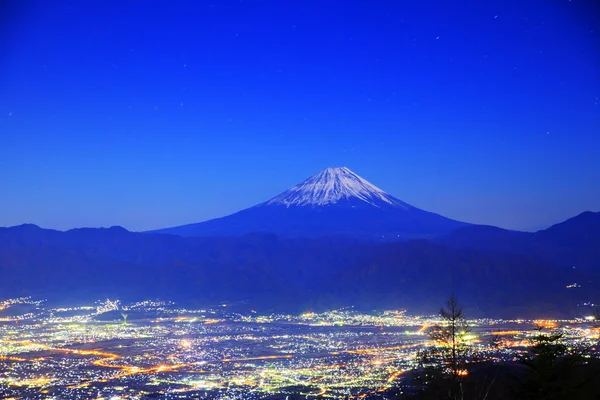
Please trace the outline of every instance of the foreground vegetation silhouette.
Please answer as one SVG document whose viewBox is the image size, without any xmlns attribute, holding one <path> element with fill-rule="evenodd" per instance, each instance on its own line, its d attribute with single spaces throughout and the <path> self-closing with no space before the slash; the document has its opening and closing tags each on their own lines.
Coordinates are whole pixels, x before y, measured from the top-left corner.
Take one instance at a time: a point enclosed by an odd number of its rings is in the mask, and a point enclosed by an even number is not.
<svg viewBox="0 0 600 400">
<path fill-rule="evenodd" d="M 469 327 L 464 312 L 453 295 L 439 313 L 441 321 L 438 325 L 431 327 L 428 332 L 432 345 L 422 350 L 418 355 L 420 366 L 418 371 L 404 383 L 408 388 L 403 394 L 396 396 L 400 399 L 430 400 L 600 400 L 600 343 L 589 347 L 572 347 L 566 343 L 563 334 L 538 326 L 536 334 L 530 339 L 530 346 L 524 349 L 525 353 L 511 362 L 494 360 L 493 349 L 499 349 L 499 344 L 496 338 L 490 343 L 491 353 L 479 354 L 472 345 Z M 596 322 L 600 320 L 600 313 L 596 314 Z"/>
</svg>

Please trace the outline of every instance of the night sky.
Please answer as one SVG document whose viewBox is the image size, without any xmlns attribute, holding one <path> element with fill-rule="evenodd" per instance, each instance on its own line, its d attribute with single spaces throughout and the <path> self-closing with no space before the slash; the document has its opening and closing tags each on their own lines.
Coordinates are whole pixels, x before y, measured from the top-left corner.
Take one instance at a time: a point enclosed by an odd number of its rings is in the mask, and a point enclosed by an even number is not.
<svg viewBox="0 0 600 400">
<path fill-rule="evenodd" d="M 527 230 L 544 227 L 588 210 L 600 212 L 600 8 L 591 1 L 329 1 L 74 1 L 2 2 L 0 27 L 0 227 L 30 222 L 52 229 L 121 225 L 130 230 L 161 228 L 222 216 L 266 200 L 325 167 L 346 166 L 389 193 L 417 207 L 463 221 Z"/>
</svg>

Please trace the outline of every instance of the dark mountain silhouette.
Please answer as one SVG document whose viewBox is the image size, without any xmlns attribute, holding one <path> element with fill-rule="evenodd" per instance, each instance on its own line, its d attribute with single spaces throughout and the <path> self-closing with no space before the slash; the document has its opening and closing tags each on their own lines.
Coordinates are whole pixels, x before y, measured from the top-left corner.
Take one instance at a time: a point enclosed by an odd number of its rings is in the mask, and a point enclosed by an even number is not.
<svg viewBox="0 0 600 400">
<path fill-rule="evenodd" d="M 153 232 L 187 236 L 240 236 L 255 232 L 272 233 L 287 237 L 317 237 L 337 235 L 366 239 L 391 240 L 404 240 L 412 238 L 428 238 L 447 233 L 458 228 L 469 224 L 452 220 L 439 215 L 416 208 L 386 193 L 348 169 L 349 168 L 328 168 L 266 202 L 225 217 L 198 223 L 158 230 Z"/>
<path fill-rule="evenodd" d="M 585 212 L 577 216 L 543 230 L 533 233 L 513 231 L 489 226 L 474 226 L 464 227 L 437 239 L 438 242 L 452 247 L 521 254 L 533 256 L 555 264 L 568 266 L 590 271 L 600 271 L 600 212 Z"/>
<path fill-rule="evenodd" d="M 504 316 L 547 316 L 580 312 L 577 304 L 599 294 L 594 274 L 574 269 L 570 266 L 551 262 L 534 255 L 466 248 L 454 248 L 445 244 L 418 240 L 403 242 L 384 242 L 362 241 L 345 237 L 303 238 L 286 238 L 269 234 L 253 234 L 235 238 L 206 238 L 129 232 L 119 227 L 103 229 L 76 229 L 65 232 L 42 229 L 31 224 L 0 229 L 0 292 L 3 297 L 31 295 L 53 299 L 95 299 L 108 296 L 124 299 L 161 298 L 183 302 L 214 303 L 225 301 L 246 301 L 256 307 L 294 311 L 353 305 L 362 308 L 381 308 L 404 307 L 414 312 L 434 312 L 448 294 L 454 292 L 471 308 L 470 315 Z M 573 282 L 581 282 L 583 286 L 574 290 L 564 287 Z"/>
</svg>

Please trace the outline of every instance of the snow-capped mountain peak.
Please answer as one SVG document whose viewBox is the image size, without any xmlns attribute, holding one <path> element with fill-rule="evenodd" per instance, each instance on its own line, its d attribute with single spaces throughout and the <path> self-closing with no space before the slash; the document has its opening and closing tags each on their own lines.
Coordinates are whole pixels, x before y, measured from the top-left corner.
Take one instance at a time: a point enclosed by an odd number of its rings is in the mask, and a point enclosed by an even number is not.
<svg viewBox="0 0 600 400">
<path fill-rule="evenodd" d="M 413 207 L 395 198 L 369 182 L 346 167 L 327 168 L 297 185 L 266 202 L 264 205 L 307 206 L 323 206 L 337 203 L 343 200 L 359 200 L 376 207 L 389 206 L 408 209 Z"/>
<path fill-rule="evenodd" d="M 186 236 L 220 236 L 224 237 L 246 235 L 257 232 L 270 233 L 287 237 L 311 237 L 338 236 L 382 240 L 398 240 L 433 237 L 445 234 L 468 224 L 417 208 L 403 202 L 370 183 L 347 168 L 328 168 L 309 178 L 299 184 L 267 201 L 227 216 L 206 221 L 159 230 L 156 232 Z"/>
</svg>

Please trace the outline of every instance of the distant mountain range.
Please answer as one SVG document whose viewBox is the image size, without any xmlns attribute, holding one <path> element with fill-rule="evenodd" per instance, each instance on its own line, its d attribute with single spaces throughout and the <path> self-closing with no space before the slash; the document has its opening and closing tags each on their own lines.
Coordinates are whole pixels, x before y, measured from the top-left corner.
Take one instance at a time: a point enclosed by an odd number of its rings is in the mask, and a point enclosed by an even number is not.
<svg viewBox="0 0 600 400">
<path fill-rule="evenodd" d="M 438 238 L 437 242 L 457 248 L 466 248 L 497 252 L 506 252 L 527 255 L 558 264 L 589 271 L 600 271 L 600 213 L 585 212 L 577 216 L 544 230 L 533 233 L 507 230 L 491 226 L 472 226 L 461 228 L 447 235 Z"/>
<path fill-rule="evenodd" d="M 589 305 L 600 301 L 600 213 L 586 212 L 542 231 L 531 233 L 511 231 L 489 226 L 471 225 L 418 209 L 386 193 L 346 168 L 329 168 L 266 202 L 223 218 L 147 233 L 130 232 L 120 227 L 75 229 L 63 232 L 26 225 L 0 229 L 0 297 L 31 295 L 63 300 L 95 299 L 108 296 L 124 299 L 158 298 L 203 304 L 227 301 L 244 302 L 255 308 L 301 311 L 352 305 L 362 308 L 406 308 L 413 312 L 434 312 L 452 292 L 456 294 L 472 316 L 538 317 L 583 315 L 590 312 Z"/>
<path fill-rule="evenodd" d="M 585 315 L 592 311 L 584 303 L 597 302 L 600 295 L 598 256 L 600 245 L 600 213 L 585 213 L 548 229 L 532 234 L 479 226 L 464 227 L 434 240 L 412 240 L 401 242 L 366 241 L 346 237 L 290 238 L 261 233 L 237 237 L 190 237 L 130 232 L 122 228 L 78 229 L 62 232 L 26 225 L 0 229 L 0 296 L 5 297 L 26 295 L 71 301 L 111 296 L 125 299 L 158 298 L 203 304 L 244 301 L 250 306 L 264 310 L 305 311 L 352 305 L 364 309 L 401 307 L 413 312 L 434 312 L 449 294 L 455 293 L 472 316 L 497 316 L 528 317 Z"/>
<path fill-rule="evenodd" d="M 241 236 L 255 232 L 272 233 L 287 237 L 309 237 L 344 236 L 365 239 L 390 240 L 401 240 L 419 238 L 433 238 L 470 224 L 453 220 L 412 206 L 390 195 L 359 176 L 346 167 L 340 168 L 327 168 L 290 189 L 263 203 L 227 216 L 203 222 L 158 230 L 153 232 L 185 236 Z"/>
</svg>

